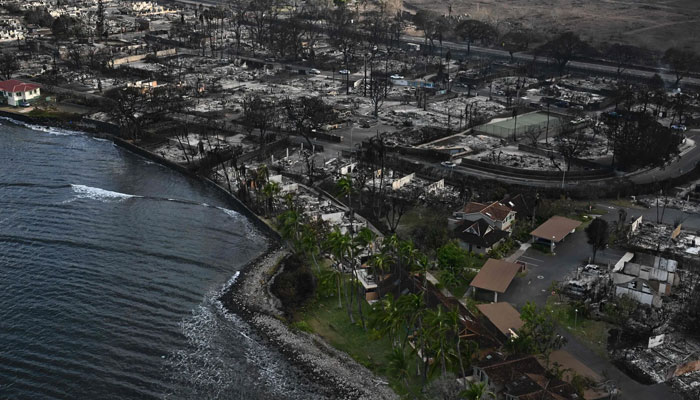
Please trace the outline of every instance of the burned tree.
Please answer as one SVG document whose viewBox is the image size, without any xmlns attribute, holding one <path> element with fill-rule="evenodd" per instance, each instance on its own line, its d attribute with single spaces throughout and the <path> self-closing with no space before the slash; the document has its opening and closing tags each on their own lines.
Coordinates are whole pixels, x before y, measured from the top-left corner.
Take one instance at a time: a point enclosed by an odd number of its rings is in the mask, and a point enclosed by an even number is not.
<svg viewBox="0 0 700 400">
<path fill-rule="evenodd" d="M 265 146 L 268 140 L 268 132 L 274 125 L 277 111 L 274 103 L 264 100 L 258 95 L 251 95 L 245 97 L 243 104 L 243 117 L 242 122 L 251 133 L 255 129 L 259 130 L 260 134 L 260 147 L 264 153 Z"/>
<path fill-rule="evenodd" d="M 616 43 L 611 44 L 604 45 L 602 52 L 604 57 L 614 63 L 617 69 L 617 78 L 620 79 L 625 70 L 636 63 L 642 62 L 650 56 L 649 52 L 639 47 L 631 45 Z"/>
<path fill-rule="evenodd" d="M 597 251 L 603 249 L 607 246 L 609 238 L 609 231 L 608 222 L 600 218 L 595 218 L 585 230 L 587 237 L 587 242 L 591 247 L 593 252 L 592 259 L 592 263 L 595 264 Z"/>
<path fill-rule="evenodd" d="M 19 68 L 19 62 L 17 56 L 11 52 L 1 53 L 2 59 L 0 62 L 0 73 L 4 79 L 9 80 L 12 76 Z"/>
<path fill-rule="evenodd" d="M 584 130 L 569 124 L 566 125 L 562 126 L 560 135 L 558 136 L 556 146 L 557 150 L 565 160 L 566 164 L 566 171 L 570 170 L 572 161 L 578 157 L 585 148 L 590 144 Z"/>
<path fill-rule="evenodd" d="M 544 132 L 543 131 L 542 127 L 536 126 L 529 126 L 524 132 L 524 136 L 528 139 L 530 143 L 533 147 L 537 147 L 538 145 L 539 140 L 542 136 Z"/>
<path fill-rule="evenodd" d="M 682 79 L 686 77 L 691 70 L 696 67 L 698 60 L 698 56 L 691 51 L 671 47 L 664 54 L 662 61 L 668 64 L 676 79 L 675 84 L 676 88 L 680 83 Z"/>
<path fill-rule="evenodd" d="M 383 104 L 385 99 L 385 95 L 387 84 L 386 79 L 377 78 L 373 77 L 370 83 L 370 99 L 373 109 L 373 116 L 378 119 L 378 113 Z"/>
<path fill-rule="evenodd" d="M 587 43 L 580 39 L 578 35 L 572 32 L 563 33 L 541 46 L 543 53 L 553 60 L 557 67 L 559 75 L 563 75 L 567 64 L 573 59 L 589 51 L 589 47 Z"/>
<path fill-rule="evenodd" d="M 349 70 L 349 62 L 357 47 L 360 41 L 360 36 L 357 30 L 355 22 L 357 16 L 355 12 L 350 9 L 343 3 L 330 12 L 326 22 L 328 23 L 327 32 L 330 43 L 343 54 L 343 64 L 345 69 Z M 349 74 L 346 74 L 346 94 L 349 94 Z"/>
<path fill-rule="evenodd" d="M 417 196 L 414 191 L 400 191 L 402 192 L 388 194 L 384 196 L 382 213 L 382 217 L 386 220 L 387 226 L 391 233 L 395 233 L 398 226 L 403 216 L 410 210 L 414 203 Z"/>
<path fill-rule="evenodd" d="M 615 133 L 611 138 L 614 142 L 613 147 L 615 160 L 620 168 L 626 170 L 631 170 L 639 167 L 652 165 L 656 166 L 661 165 L 677 154 L 679 145 L 683 141 L 683 136 L 674 132 L 670 129 L 659 124 L 654 117 L 644 113 L 630 113 L 623 118 L 615 118 L 610 129 Z"/>
<path fill-rule="evenodd" d="M 528 50 L 531 40 L 531 33 L 529 30 L 520 29 L 514 30 L 507 33 L 501 38 L 501 46 L 509 53 L 510 57 L 510 62 L 513 63 L 514 59 L 514 53 L 520 52 Z"/>
<path fill-rule="evenodd" d="M 311 140 L 314 130 L 319 128 L 325 124 L 333 122 L 338 117 L 332 106 L 325 103 L 319 96 L 314 97 L 302 97 L 298 99 L 288 99 L 283 102 L 282 106 L 285 110 L 287 122 L 293 127 L 294 133 L 303 137 L 307 143 L 310 150 L 313 146 Z"/>
<path fill-rule="evenodd" d="M 479 40 L 483 41 L 495 38 L 497 35 L 496 29 L 488 23 L 473 19 L 467 19 L 459 23 L 455 29 L 456 34 L 465 41 L 467 45 L 467 54 L 470 54 L 471 45 L 475 40 Z"/>
</svg>

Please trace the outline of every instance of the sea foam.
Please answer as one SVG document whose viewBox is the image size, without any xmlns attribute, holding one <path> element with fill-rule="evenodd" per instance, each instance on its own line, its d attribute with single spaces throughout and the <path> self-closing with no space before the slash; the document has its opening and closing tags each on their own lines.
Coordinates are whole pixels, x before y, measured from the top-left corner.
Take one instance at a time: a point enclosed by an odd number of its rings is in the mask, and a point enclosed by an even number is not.
<svg viewBox="0 0 700 400">
<path fill-rule="evenodd" d="M 85 185 L 71 184 L 71 187 L 76 194 L 78 198 L 87 198 L 95 200 L 124 200 L 124 199 L 141 197 L 143 196 L 139 196 L 116 192 L 94 187 L 87 186 Z"/>
<path fill-rule="evenodd" d="M 32 124 L 21 121 L 16 120 L 8 117 L 0 117 L 0 119 L 8 121 L 14 124 L 23 126 L 33 130 L 38 131 L 44 132 L 52 135 L 65 136 L 70 136 L 83 134 L 78 131 L 74 131 L 66 129 L 59 128 Z"/>
</svg>

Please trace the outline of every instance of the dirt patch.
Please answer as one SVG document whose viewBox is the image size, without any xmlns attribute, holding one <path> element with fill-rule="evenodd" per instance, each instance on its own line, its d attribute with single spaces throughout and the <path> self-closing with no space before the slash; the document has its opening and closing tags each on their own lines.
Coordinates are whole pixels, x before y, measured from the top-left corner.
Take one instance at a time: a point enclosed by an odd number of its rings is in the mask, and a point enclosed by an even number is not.
<svg viewBox="0 0 700 400">
<path fill-rule="evenodd" d="M 560 32 L 573 28 L 582 36 L 594 42 L 617 41 L 642 46 L 646 46 L 653 50 L 664 51 L 670 46 L 688 47 L 700 52 L 700 23 L 695 22 L 700 16 L 700 11 L 696 0 L 684 0 L 661 2 L 645 0 L 512 0 L 505 2 L 498 0 L 483 0 L 476 2 L 457 0 L 452 3 L 452 15 L 468 15 L 498 23 L 510 19 L 517 19 L 545 33 Z M 407 9 L 413 10 L 422 8 L 447 13 L 448 2 L 438 4 L 428 0 L 412 0 L 405 3 Z"/>
</svg>

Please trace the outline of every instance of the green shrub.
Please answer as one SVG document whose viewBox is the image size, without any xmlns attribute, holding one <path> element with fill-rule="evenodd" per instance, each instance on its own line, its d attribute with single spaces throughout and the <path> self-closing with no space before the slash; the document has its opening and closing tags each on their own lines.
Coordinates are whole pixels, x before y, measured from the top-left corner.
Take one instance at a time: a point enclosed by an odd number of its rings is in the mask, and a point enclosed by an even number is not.
<svg viewBox="0 0 700 400">
<path fill-rule="evenodd" d="M 312 332 L 312 328 L 311 327 L 307 322 L 302 320 L 303 321 L 299 321 L 292 324 L 292 327 L 297 330 L 311 333 Z"/>
</svg>

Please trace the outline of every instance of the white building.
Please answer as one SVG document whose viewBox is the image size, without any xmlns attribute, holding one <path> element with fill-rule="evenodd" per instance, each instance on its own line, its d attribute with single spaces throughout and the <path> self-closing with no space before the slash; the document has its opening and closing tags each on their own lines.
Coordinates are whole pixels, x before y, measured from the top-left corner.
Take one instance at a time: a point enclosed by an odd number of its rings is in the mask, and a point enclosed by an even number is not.
<svg viewBox="0 0 700 400">
<path fill-rule="evenodd" d="M 18 106 L 23 101 L 27 102 L 40 96 L 40 86 L 35 84 L 28 83 L 24 83 L 18 80 L 13 79 L 0 82 L 0 92 L 10 106 Z"/>
</svg>

